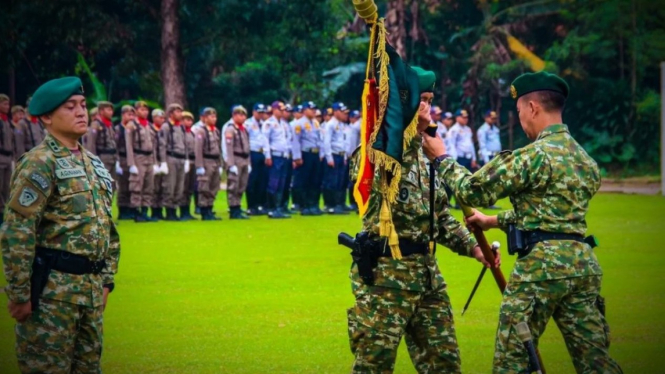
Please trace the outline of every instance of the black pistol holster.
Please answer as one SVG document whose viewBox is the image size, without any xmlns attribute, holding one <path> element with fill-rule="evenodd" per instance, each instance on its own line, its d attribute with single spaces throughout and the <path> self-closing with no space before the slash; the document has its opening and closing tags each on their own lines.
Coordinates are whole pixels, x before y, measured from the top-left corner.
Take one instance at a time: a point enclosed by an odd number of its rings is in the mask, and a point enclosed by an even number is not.
<svg viewBox="0 0 665 374">
<path fill-rule="evenodd" d="M 578 234 L 560 233 L 547 232 L 542 230 L 526 231 L 519 230 L 513 223 L 508 226 L 507 238 L 508 246 L 508 251 L 510 255 L 518 254 L 518 259 L 528 255 L 537 243 L 550 240 L 572 240 L 587 244 L 593 248 L 598 247 L 598 242 L 595 236 L 591 235 L 586 237 Z"/>
<path fill-rule="evenodd" d="M 366 232 L 361 232 L 356 235 L 355 239 L 346 233 L 340 233 L 338 236 L 338 244 L 345 246 L 352 250 L 351 254 L 354 263 L 356 263 L 358 267 L 358 272 L 360 277 L 366 285 L 374 285 L 374 277 L 373 270 L 378 264 L 378 256 L 374 255 L 373 247 Z"/>
<path fill-rule="evenodd" d="M 40 297 L 46 285 L 52 270 L 78 275 L 89 274 L 100 274 L 106 265 L 105 260 L 95 261 L 91 261 L 87 257 L 60 250 L 48 249 L 50 248 L 37 247 L 32 267 L 30 294 L 31 308 L 33 312 L 38 309 Z"/>
</svg>

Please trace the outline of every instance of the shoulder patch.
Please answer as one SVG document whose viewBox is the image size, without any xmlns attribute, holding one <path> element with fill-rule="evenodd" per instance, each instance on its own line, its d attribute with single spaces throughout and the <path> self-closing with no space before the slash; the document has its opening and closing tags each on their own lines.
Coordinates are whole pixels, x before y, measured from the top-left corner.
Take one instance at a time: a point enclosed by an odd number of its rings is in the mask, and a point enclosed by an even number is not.
<svg viewBox="0 0 665 374">
<path fill-rule="evenodd" d="M 34 182 L 36 186 L 40 188 L 44 191 L 48 191 L 50 184 L 46 177 L 45 177 L 41 174 L 37 172 L 33 172 L 30 176 L 30 180 Z"/>
<path fill-rule="evenodd" d="M 52 151 L 57 153 L 61 151 L 61 149 L 60 147 L 54 139 L 50 138 L 46 140 L 46 142 L 49 147 L 50 147 Z"/>
<path fill-rule="evenodd" d="M 61 169 L 71 169 L 72 167 L 72 166 L 67 159 L 68 158 L 56 158 L 56 165 Z"/>
<path fill-rule="evenodd" d="M 36 191 L 29 187 L 25 186 L 22 190 L 19 196 L 18 201 L 20 205 L 24 207 L 28 207 L 35 203 L 38 199 L 39 195 Z"/>
</svg>

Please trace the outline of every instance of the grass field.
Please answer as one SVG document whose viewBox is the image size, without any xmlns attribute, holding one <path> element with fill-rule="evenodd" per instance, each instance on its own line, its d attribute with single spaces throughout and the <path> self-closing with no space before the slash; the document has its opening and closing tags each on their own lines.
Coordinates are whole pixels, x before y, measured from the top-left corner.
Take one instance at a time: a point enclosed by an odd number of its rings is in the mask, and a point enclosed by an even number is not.
<svg viewBox="0 0 665 374">
<path fill-rule="evenodd" d="M 355 232 L 359 227 L 358 216 L 298 217 L 280 222 L 257 216 L 249 221 L 229 221 L 224 213 L 225 221 L 209 222 L 138 224 L 123 221 L 120 226 L 122 250 L 119 274 L 105 314 L 103 368 L 106 373 L 347 373 L 353 358 L 349 349 L 346 330 L 346 311 L 353 303 L 348 277 L 350 258 L 347 250 L 336 245 L 336 237 L 339 231 Z M 605 274 L 602 294 L 606 297 L 608 318 L 612 329 L 612 354 L 627 373 L 664 373 L 661 363 L 665 341 L 665 271 L 665 223 L 662 217 L 665 210 L 665 197 L 600 194 L 594 199 L 588 219 L 591 232 L 597 235 L 601 243 L 597 253 Z M 501 297 L 491 277 L 487 275 L 465 317 L 459 314 L 480 270 L 480 264 L 439 247 L 439 264 L 449 286 L 462 357 L 464 373 L 491 373 L 494 337 Z M 549 374 L 574 373 L 573 368 L 556 325 L 552 322 L 541 340 L 540 349 Z M 0 300 L 0 373 L 15 373 L 13 322 L 4 308 L 6 297 L 2 294 Z M 504 234 L 498 231 L 488 233 L 488 239 L 502 241 L 504 273 L 508 274 L 515 259 L 506 254 Z M 415 373 L 403 345 L 398 356 L 395 373 Z M 220 196 L 216 210 L 225 213 L 225 196 Z"/>
</svg>

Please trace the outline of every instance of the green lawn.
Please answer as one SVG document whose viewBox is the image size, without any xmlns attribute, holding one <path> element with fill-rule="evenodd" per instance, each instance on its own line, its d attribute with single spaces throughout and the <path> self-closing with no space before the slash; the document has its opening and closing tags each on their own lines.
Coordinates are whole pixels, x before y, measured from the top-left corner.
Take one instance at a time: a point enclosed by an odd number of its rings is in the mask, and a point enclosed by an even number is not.
<svg viewBox="0 0 665 374">
<path fill-rule="evenodd" d="M 336 237 L 339 231 L 355 232 L 361 224 L 357 216 L 297 217 L 290 220 L 275 221 L 260 217 L 246 221 L 226 220 L 219 222 L 136 224 L 132 222 L 121 222 L 122 254 L 115 292 L 111 295 L 105 317 L 103 368 L 108 373 L 348 373 L 353 358 L 348 347 L 345 312 L 353 303 L 348 276 L 350 258 L 346 249 L 337 246 Z M 650 196 L 600 195 L 594 199 L 588 219 L 591 232 L 597 235 L 601 243 L 597 253 L 605 273 L 603 288 L 613 338 L 611 352 L 627 373 L 659 373 L 665 337 L 664 311 L 665 247 L 665 198 Z M 449 287 L 465 373 L 491 373 L 494 336 L 501 297 L 490 275 L 485 278 L 466 316 L 459 314 L 480 270 L 480 264 L 439 247 L 439 264 Z M 574 373 L 573 368 L 556 325 L 552 322 L 539 345 L 549 374 Z M 17 373 L 13 348 L 13 324 L 4 307 L 7 298 L 2 294 L 0 300 L 0 373 Z M 502 241 L 504 273 L 509 273 L 514 260 L 505 252 L 505 236 L 494 230 L 487 238 Z M 396 373 L 415 373 L 403 345 L 398 356 Z M 224 196 L 220 196 L 216 211 L 225 213 Z"/>
</svg>

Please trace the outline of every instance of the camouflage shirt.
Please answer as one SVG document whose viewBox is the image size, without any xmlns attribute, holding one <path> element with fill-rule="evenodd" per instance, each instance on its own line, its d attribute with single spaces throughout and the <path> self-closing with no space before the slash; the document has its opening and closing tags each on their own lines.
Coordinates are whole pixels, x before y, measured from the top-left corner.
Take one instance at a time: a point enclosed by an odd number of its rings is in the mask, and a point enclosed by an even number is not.
<svg viewBox="0 0 665 374">
<path fill-rule="evenodd" d="M 47 135 L 45 141 L 21 158 L 12 177 L 11 195 L 5 213 L 5 222 L 0 228 L 0 242 L 4 267 L 4 273 L 8 283 L 6 290 L 9 299 L 15 302 L 22 303 L 30 300 L 30 276 L 36 246 L 65 251 L 84 256 L 94 261 L 105 260 L 107 265 L 100 275 L 89 274 L 77 275 L 55 271 L 51 272 L 42 297 L 90 307 L 102 305 L 103 285 L 113 283 L 114 275 L 117 271 L 120 250 L 119 237 L 111 218 L 112 180 L 100 159 L 81 147 L 78 157 L 51 135 Z"/>
<path fill-rule="evenodd" d="M 403 154 L 402 169 L 402 179 L 399 186 L 399 196 L 396 203 L 392 205 L 392 217 L 399 239 L 407 239 L 415 243 L 428 243 L 430 239 L 429 233 L 430 229 L 429 202 L 430 192 L 428 166 L 422 150 L 420 137 L 416 136 Z M 375 285 L 417 291 L 424 291 L 437 286 L 444 281 L 433 256 L 413 255 L 398 260 L 386 257 L 379 258 L 379 264 L 375 271 Z M 437 180 L 435 187 L 435 235 L 436 241 L 461 255 L 470 256 L 470 252 L 477 244 L 470 232 L 451 215 L 448 208 L 449 202 L 445 191 Z M 374 179 L 374 183 L 366 214 L 363 218 L 363 230 L 378 236 L 379 218 L 381 202 L 379 171 L 377 170 Z M 356 179 L 358 162 L 354 162 L 351 168 L 353 174 L 351 178 Z"/>
<path fill-rule="evenodd" d="M 502 198 L 509 197 L 514 209 L 499 213 L 498 221 L 504 231 L 510 223 L 515 224 L 517 228 L 528 231 L 537 230 L 557 233 L 586 234 L 586 214 L 589 202 L 600 187 L 600 174 L 596 163 L 572 137 L 565 125 L 559 124 L 548 127 L 540 133 L 536 141 L 525 147 L 512 152 L 504 151 L 473 175 L 449 158 L 444 160 L 440 167 L 440 175 L 456 192 L 457 197 L 461 202 L 471 206 L 487 206 Z M 588 245 L 574 241 L 553 241 L 538 242 L 529 255 L 517 260 L 511 277 L 512 281 L 524 282 L 566 278 L 588 275 L 602 274 L 594 252 Z"/>
</svg>

